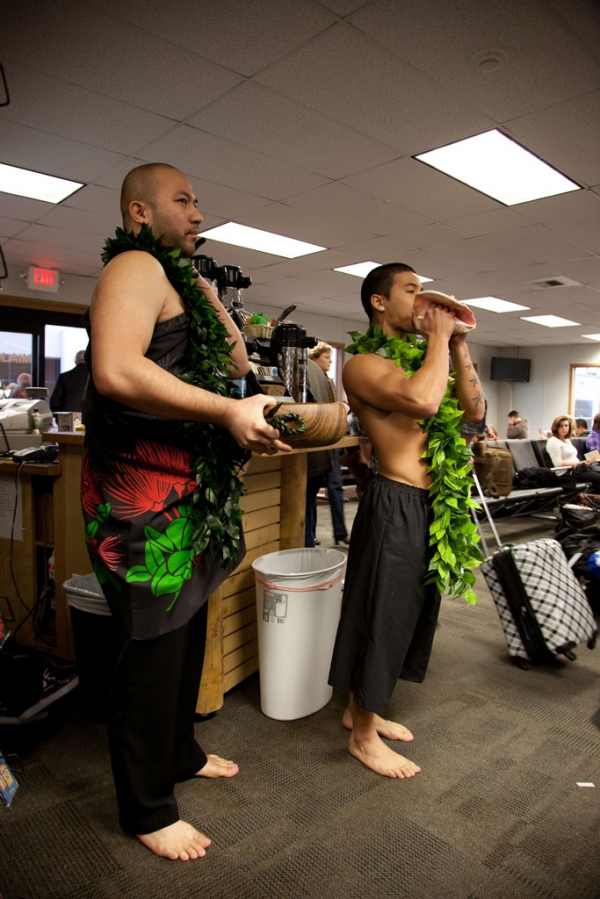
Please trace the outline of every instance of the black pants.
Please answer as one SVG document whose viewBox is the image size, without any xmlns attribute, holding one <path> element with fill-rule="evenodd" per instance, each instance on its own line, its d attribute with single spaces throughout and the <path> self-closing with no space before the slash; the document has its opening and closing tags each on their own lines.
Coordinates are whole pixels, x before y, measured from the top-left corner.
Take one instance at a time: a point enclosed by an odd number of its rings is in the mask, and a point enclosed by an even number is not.
<svg viewBox="0 0 600 899">
<path fill-rule="evenodd" d="M 339 450 L 333 450 L 332 455 L 333 467 L 332 471 L 327 474 L 325 480 L 330 507 L 334 537 L 339 540 L 347 537 L 347 531 L 344 516 L 343 478 L 339 460 Z"/>
<path fill-rule="evenodd" d="M 180 819 L 174 793 L 174 784 L 192 778 L 206 763 L 206 755 L 194 739 L 194 719 L 205 649 L 207 607 L 206 603 L 184 627 L 152 640 L 124 640 L 117 664 L 109 696 L 108 719 L 108 735 L 121 827 L 129 834 L 151 833 Z"/>
</svg>

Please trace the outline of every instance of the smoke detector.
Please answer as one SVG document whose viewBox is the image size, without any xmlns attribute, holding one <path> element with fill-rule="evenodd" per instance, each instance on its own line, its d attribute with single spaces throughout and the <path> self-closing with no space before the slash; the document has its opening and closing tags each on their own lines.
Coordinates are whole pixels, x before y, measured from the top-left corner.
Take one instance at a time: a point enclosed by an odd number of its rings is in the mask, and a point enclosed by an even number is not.
<svg viewBox="0 0 600 899">
<path fill-rule="evenodd" d="M 527 286 L 535 290 L 549 289 L 559 287 L 564 287 L 581 286 L 581 283 L 563 276 L 557 276 L 546 279 L 541 279 L 527 282 Z"/>
<path fill-rule="evenodd" d="M 473 62 L 481 73 L 485 74 L 494 73 L 506 63 L 509 55 L 503 50 L 499 48 L 495 48 L 482 51 L 477 54 L 473 57 Z"/>
</svg>

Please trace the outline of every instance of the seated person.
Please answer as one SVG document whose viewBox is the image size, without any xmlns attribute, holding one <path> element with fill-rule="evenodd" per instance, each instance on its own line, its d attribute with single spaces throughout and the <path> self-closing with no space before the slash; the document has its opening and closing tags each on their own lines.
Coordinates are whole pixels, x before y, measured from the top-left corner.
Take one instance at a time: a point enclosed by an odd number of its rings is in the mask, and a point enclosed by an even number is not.
<svg viewBox="0 0 600 899">
<path fill-rule="evenodd" d="M 579 438 L 587 438 L 590 432 L 587 424 L 586 420 L 578 417 L 575 421 L 575 436 Z"/>
<path fill-rule="evenodd" d="M 595 450 L 600 451 L 600 412 L 595 415 L 592 425 L 592 429 L 586 441 L 586 451 L 591 452 Z"/>
<path fill-rule="evenodd" d="M 506 435 L 507 439 L 529 439 L 529 425 L 527 419 L 521 419 L 517 410 L 513 410 L 508 413 L 508 423 Z"/>
<path fill-rule="evenodd" d="M 492 425 L 487 425 L 484 435 L 486 440 L 491 441 L 496 441 L 500 440 L 500 438 L 497 429 Z"/>
<path fill-rule="evenodd" d="M 573 422 L 568 416 L 559 416 L 552 422 L 552 436 L 547 440 L 546 448 L 554 467 L 559 467 L 571 469 L 571 474 L 590 482 L 594 485 L 594 489 L 600 488 L 600 466 L 593 470 L 591 461 L 581 462 L 577 455 L 577 450 L 570 439 L 573 435 Z"/>
</svg>

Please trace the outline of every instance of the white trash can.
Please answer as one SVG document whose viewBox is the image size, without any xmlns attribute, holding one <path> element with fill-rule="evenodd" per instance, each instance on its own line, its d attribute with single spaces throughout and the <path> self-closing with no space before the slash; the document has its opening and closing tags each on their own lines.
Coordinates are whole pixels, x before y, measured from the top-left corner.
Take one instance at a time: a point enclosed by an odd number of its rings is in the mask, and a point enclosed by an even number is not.
<svg viewBox="0 0 600 899">
<path fill-rule="evenodd" d="M 329 702 L 333 692 L 327 681 L 341 607 L 343 574 L 347 555 L 334 549 L 302 548 L 275 552 L 259 557 L 252 563 L 255 572 L 259 653 L 261 709 L 266 716 L 278 720 L 292 720 L 313 714 Z"/>
</svg>

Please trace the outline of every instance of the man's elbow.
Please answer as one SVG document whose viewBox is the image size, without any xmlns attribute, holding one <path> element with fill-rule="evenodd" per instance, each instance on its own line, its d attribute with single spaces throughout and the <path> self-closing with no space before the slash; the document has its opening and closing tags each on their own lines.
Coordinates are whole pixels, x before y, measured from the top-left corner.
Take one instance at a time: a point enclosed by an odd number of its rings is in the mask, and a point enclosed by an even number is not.
<svg viewBox="0 0 600 899">
<path fill-rule="evenodd" d="M 232 368 L 232 377 L 236 379 L 243 377 L 248 374 L 251 369 L 250 363 L 247 358 L 241 362 L 238 362 L 237 365 Z"/>
</svg>

